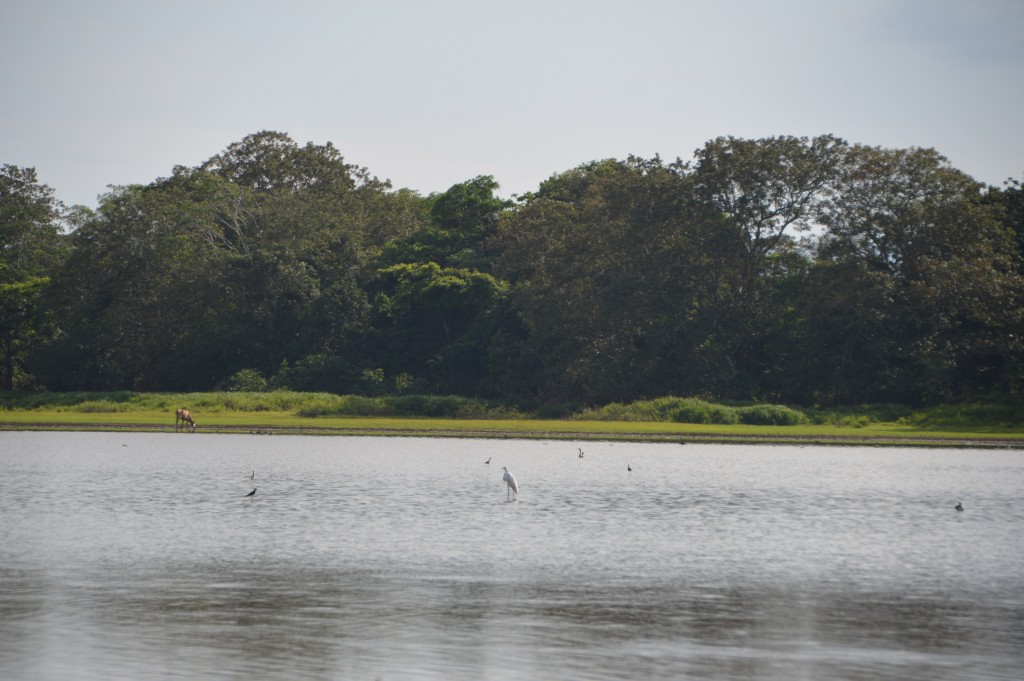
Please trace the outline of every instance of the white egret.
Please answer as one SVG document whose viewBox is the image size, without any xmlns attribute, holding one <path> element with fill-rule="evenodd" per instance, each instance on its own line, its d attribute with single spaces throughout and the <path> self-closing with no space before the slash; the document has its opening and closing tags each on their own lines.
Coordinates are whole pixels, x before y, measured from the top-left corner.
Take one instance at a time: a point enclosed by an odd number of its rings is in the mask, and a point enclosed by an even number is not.
<svg viewBox="0 0 1024 681">
<path fill-rule="evenodd" d="M 503 467 L 504 472 L 503 479 L 507 484 L 507 490 L 508 494 L 511 494 L 513 499 L 518 494 L 519 488 L 518 484 L 513 474 L 509 471 L 507 467 Z"/>
</svg>

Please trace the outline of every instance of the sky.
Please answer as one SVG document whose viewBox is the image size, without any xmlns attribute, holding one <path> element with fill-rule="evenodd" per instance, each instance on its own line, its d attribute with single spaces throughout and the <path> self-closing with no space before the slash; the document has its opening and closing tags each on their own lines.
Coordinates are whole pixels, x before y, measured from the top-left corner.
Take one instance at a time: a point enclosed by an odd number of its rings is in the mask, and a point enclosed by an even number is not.
<svg viewBox="0 0 1024 681">
<path fill-rule="evenodd" d="M 1015 0 L 321 0 L 0 0 L 0 163 L 32 168 L 66 205 L 98 206 L 98 198 L 112 186 L 149 183 L 171 174 L 175 166 L 196 166 L 248 135 L 267 129 L 286 133 L 300 145 L 332 143 L 349 162 L 424 196 L 484 174 L 494 176 L 506 197 L 535 190 L 546 178 L 592 161 L 633 156 L 689 160 L 706 142 L 721 136 L 747 138 L 832 134 L 853 143 L 886 148 L 932 147 L 976 180 L 1000 187 L 1007 178 L 1024 179 L 1024 2 Z"/>
</svg>

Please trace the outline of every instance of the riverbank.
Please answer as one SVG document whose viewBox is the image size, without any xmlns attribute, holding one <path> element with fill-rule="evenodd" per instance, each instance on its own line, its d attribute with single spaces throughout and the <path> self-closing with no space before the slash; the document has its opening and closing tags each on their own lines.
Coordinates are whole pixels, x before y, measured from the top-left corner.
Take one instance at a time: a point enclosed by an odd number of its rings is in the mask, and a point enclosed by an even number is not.
<svg viewBox="0 0 1024 681">
<path fill-rule="evenodd" d="M 369 417 L 305 417 L 282 411 L 221 411 L 207 413 L 192 411 L 199 426 L 195 434 L 366 436 L 446 437 L 512 439 L 629 441 L 640 442 L 778 444 L 845 446 L 888 446 L 958 448 L 999 448 L 1024 449 L 1024 429 L 997 427 L 949 428 L 928 428 L 896 423 L 875 423 L 859 427 L 824 425 L 770 426 L 671 423 L 667 422 L 599 421 L 544 419 L 468 419 Z M 175 433 L 173 412 L 139 411 L 95 413 L 40 409 L 0 410 L 0 430 L 157 432 Z"/>
</svg>

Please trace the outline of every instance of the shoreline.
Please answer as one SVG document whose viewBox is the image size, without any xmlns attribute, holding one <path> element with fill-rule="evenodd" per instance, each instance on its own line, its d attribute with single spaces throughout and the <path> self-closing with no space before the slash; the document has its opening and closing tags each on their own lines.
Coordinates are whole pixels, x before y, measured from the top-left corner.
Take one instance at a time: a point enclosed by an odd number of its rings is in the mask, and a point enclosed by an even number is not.
<svg viewBox="0 0 1024 681">
<path fill-rule="evenodd" d="M 250 435 L 287 435 L 353 437 L 414 437 L 488 439 L 560 440 L 697 444 L 788 445 L 979 449 L 1001 449 L 1024 450 L 1024 440 L 1011 437 L 947 436 L 912 435 L 904 436 L 880 435 L 833 435 L 762 433 L 725 433 L 695 430 L 691 432 L 656 432 L 639 429 L 629 432 L 593 428 L 586 430 L 571 429 L 541 430 L 506 428 L 447 428 L 342 426 L 211 424 L 193 433 L 179 432 L 184 435 L 221 434 Z M 176 433 L 173 425 L 138 423 L 0 422 L 0 431 L 57 432 L 109 432 Z"/>
</svg>

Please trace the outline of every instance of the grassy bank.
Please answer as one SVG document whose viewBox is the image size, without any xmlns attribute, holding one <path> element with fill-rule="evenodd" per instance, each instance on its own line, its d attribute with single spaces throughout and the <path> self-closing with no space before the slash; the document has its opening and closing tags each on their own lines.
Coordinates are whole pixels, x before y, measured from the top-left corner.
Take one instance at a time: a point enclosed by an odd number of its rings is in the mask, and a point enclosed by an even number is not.
<svg viewBox="0 0 1024 681">
<path fill-rule="evenodd" d="M 560 419 L 545 418 L 502 405 L 455 397 L 412 396 L 372 398 L 311 393 L 117 393 L 0 393 L 0 429 L 38 429 L 174 431 L 174 409 L 189 407 L 202 432 L 412 435 L 470 437 L 521 437 L 559 439 L 607 439 L 692 442 L 786 442 L 833 444 L 873 444 L 927 446 L 1024 446 L 1024 429 L 1013 409 L 968 405 L 920 410 L 891 406 L 873 406 L 839 411 L 803 410 L 777 405 L 723 405 L 685 398 L 672 398 L 572 412 Z"/>
</svg>

